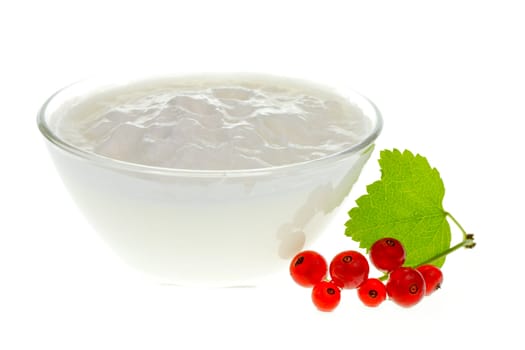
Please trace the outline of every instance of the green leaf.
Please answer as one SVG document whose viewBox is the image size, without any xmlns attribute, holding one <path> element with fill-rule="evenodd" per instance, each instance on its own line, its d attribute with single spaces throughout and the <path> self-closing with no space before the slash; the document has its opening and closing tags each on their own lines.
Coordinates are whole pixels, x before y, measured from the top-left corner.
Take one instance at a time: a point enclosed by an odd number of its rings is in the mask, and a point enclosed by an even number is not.
<svg viewBox="0 0 525 350">
<path fill-rule="evenodd" d="M 368 250 L 375 241 L 384 237 L 393 237 L 401 241 L 407 253 L 406 266 L 414 266 L 431 258 L 450 247 L 451 237 L 451 232 L 442 203 L 445 191 L 444 185 L 438 171 L 430 166 L 426 158 L 406 150 L 402 153 L 395 149 L 393 151 L 385 150 L 380 153 L 381 180 L 375 182 L 367 187 L 367 193 L 356 200 L 357 206 L 349 211 L 349 219 L 346 224 L 345 234 L 360 243 L 360 247 Z M 444 257 L 432 262 L 438 266 L 443 266 Z"/>
</svg>

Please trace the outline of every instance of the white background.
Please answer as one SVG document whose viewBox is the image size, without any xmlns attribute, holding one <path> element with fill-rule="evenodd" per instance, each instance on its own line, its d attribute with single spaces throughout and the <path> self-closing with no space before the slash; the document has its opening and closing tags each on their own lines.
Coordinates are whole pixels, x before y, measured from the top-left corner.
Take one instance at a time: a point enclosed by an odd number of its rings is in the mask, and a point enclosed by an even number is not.
<svg viewBox="0 0 525 350">
<path fill-rule="evenodd" d="M 524 311 L 522 278 L 524 251 L 523 129 L 525 90 L 525 12 L 518 1 L 361 1 L 147 1 L 50 1 L 4 1 L 0 3 L 0 109 L 2 113 L 1 144 L 0 309 L 0 349 L 175 349 L 238 348 L 249 349 L 330 347 L 351 348 L 431 349 L 488 346 L 523 350 L 522 323 Z M 445 208 L 454 214 L 467 230 L 475 233 L 478 246 L 472 250 L 462 250 L 449 257 L 443 269 L 445 276 L 444 288 L 412 309 L 402 309 L 388 302 L 376 310 L 363 307 L 353 292 L 344 293 L 340 307 L 331 314 L 318 313 L 309 301 L 309 291 L 293 285 L 287 278 L 259 288 L 225 289 L 197 289 L 160 286 L 145 281 L 117 260 L 82 218 L 65 191 L 45 149 L 34 120 L 39 107 L 52 92 L 66 84 L 102 71 L 166 67 L 178 71 L 221 69 L 237 71 L 260 70 L 347 82 L 376 102 L 384 115 L 385 127 L 373 156 L 351 194 L 353 199 L 364 193 L 366 184 L 378 179 L 377 150 L 396 147 L 420 153 L 439 169 L 446 185 Z M 343 235 L 344 214 L 314 247 L 328 257 L 356 245 Z"/>
</svg>

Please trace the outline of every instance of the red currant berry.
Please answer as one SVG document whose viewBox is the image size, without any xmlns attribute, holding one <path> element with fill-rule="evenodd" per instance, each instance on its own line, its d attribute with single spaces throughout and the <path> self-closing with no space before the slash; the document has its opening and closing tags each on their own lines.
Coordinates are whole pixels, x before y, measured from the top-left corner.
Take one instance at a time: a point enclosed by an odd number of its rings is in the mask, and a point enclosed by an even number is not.
<svg viewBox="0 0 525 350">
<path fill-rule="evenodd" d="M 415 305 L 424 297 L 426 288 L 424 279 L 421 273 L 414 268 L 404 267 L 400 267 L 391 272 L 386 287 L 388 296 L 396 303 L 404 307 L 409 307 Z"/>
<path fill-rule="evenodd" d="M 440 288 L 443 281 L 443 274 L 441 270 L 437 267 L 433 265 L 423 265 L 416 268 L 422 275 L 425 281 L 426 287 L 426 296 L 430 295 L 438 289 Z"/>
<path fill-rule="evenodd" d="M 368 278 L 369 266 L 367 259 L 360 253 L 356 251 L 343 251 L 335 256 L 331 262 L 329 268 L 330 275 L 334 283 L 342 288 L 349 289 L 357 288 Z"/>
<path fill-rule="evenodd" d="M 386 237 L 375 242 L 371 247 L 369 253 L 370 259 L 373 265 L 379 270 L 385 272 L 390 272 L 404 264 L 406 257 L 406 253 L 404 247 L 397 239 Z"/>
<path fill-rule="evenodd" d="M 385 285 L 379 279 L 373 278 L 369 278 L 361 284 L 361 285 L 358 289 L 358 296 L 361 301 L 367 306 L 372 307 L 376 307 L 382 303 L 386 298 L 387 294 Z"/>
<path fill-rule="evenodd" d="M 312 290 L 312 300 L 316 307 L 321 311 L 327 312 L 332 311 L 337 307 L 340 301 L 340 289 L 336 284 L 331 281 L 321 281 L 314 286 Z"/>
<path fill-rule="evenodd" d="M 307 250 L 299 253 L 292 259 L 289 269 L 291 276 L 296 283 L 304 287 L 311 287 L 318 283 L 326 277 L 328 268 L 327 263 L 323 256 L 314 251 Z"/>
</svg>

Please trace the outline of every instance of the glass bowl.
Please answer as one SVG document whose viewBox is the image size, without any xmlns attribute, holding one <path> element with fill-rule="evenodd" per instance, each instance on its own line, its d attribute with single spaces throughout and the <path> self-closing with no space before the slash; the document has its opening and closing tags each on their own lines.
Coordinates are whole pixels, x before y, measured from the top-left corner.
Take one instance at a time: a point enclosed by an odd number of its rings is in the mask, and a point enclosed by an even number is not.
<svg viewBox="0 0 525 350">
<path fill-rule="evenodd" d="M 337 92 L 359 108 L 370 121 L 369 131 L 360 142 L 341 152 L 314 160 L 274 167 L 240 170 L 194 170 L 167 168 L 137 164 L 109 158 L 85 151 L 63 140 L 56 132 L 56 121 L 70 113 L 72 107 L 84 98 L 129 82 L 134 79 L 104 77 L 88 79 L 68 86 L 53 94 L 44 104 L 38 113 L 37 122 L 51 156 L 65 186 L 88 221 L 115 253 L 119 255 L 128 265 L 163 283 L 196 286 L 236 286 L 255 285 L 266 278 L 287 270 L 291 259 L 300 250 L 307 249 L 321 234 L 341 206 L 372 152 L 374 143 L 382 128 L 382 118 L 377 108 L 369 99 L 350 89 L 337 87 Z"/>
</svg>

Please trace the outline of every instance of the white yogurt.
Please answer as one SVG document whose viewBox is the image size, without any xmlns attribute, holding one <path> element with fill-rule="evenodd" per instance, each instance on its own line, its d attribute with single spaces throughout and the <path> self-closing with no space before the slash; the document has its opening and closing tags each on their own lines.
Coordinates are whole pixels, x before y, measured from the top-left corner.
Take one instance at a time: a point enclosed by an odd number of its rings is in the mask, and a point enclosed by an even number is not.
<svg viewBox="0 0 525 350">
<path fill-rule="evenodd" d="M 357 107 L 342 96 L 327 88 L 297 80 L 248 74 L 223 76 L 215 75 L 143 80 L 110 89 L 78 103 L 67 116 L 58 122 L 58 135 L 67 142 L 81 149 L 118 160 L 146 165 L 179 169 L 222 170 L 263 168 L 303 162 L 320 158 L 342 151 L 362 140 L 370 131 L 370 122 Z"/>
</svg>

